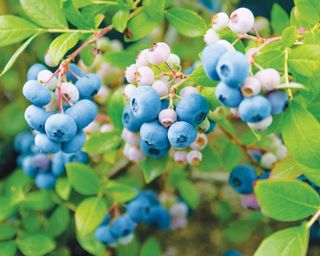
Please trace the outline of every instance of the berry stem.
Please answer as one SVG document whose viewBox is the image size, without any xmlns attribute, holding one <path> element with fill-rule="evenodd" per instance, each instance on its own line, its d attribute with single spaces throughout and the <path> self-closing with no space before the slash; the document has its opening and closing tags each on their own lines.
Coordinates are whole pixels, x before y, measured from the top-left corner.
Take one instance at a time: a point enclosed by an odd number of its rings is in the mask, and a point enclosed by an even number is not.
<svg viewBox="0 0 320 256">
<path fill-rule="evenodd" d="M 114 218 L 118 218 L 120 215 L 120 210 L 119 205 L 117 202 L 116 205 L 115 203 L 113 207 L 114 213 Z"/>
<path fill-rule="evenodd" d="M 288 64 L 288 60 L 289 48 L 287 47 L 284 52 L 284 70 L 285 84 L 289 85 L 289 79 Z M 292 92 L 290 88 L 287 89 L 287 90 L 289 98 L 290 99 L 294 98 L 293 97 Z"/>
<path fill-rule="evenodd" d="M 63 106 L 63 97 L 61 87 L 62 76 L 61 73 L 59 73 L 58 78 L 57 90 L 58 92 L 58 108 L 59 112 L 63 114 L 64 113 Z"/>
<path fill-rule="evenodd" d="M 277 41 L 281 40 L 282 38 L 282 36 L 276 36 L 278 37 L 274 37 L 264 40 L 264 43 L 259 46 L 250 56 L 250 63 L 252 64 L 254 63 L 254 59 L 259 52 L 265 47 L 271 43 Z"/>
<path fill-rule="evenodd" d="M 306 226 L 309 230 L 313 224 L 320 216 L 320 209 L 317 210 L 317 211 L 310 220 L 306 223 Z"/>
</svg>

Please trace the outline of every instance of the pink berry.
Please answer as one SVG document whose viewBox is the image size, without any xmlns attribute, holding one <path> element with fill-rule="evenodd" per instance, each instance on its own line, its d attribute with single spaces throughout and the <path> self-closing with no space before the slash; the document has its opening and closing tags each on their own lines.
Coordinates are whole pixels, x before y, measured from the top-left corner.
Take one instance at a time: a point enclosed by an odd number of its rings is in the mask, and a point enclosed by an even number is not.
<svg viewBox="0 0 320 256">
<path fill-rule="evenodd" d="M 156 90 L 160 97 L 162 97 L 168 95 L 168 91 L 169 91 L 167 83 L 161 80 L 157 80 L 153 82 L 152 87 Z"/>
<path fill-rule="evenodd" d="M 194 150 L 190 151 L 187 155 L 187 162 L 191 165 L 199 165 L 201 163 L 202 159 L 202 153 L 200 151 L 196 150 Z"/>
<path fill-rule="evenodd" d="M 173 230 L 185 228 L 187 226 L 188 222 L 187 218 L 183 217 L 178 217 L 176 218 L 172 218 L 171 221 L 171 229 L 173 229 Z"/>
<path fill-rule="evenodd" d="M 179 163 L 180 164 L 185 164 L 186 162 L 187 153 L 184 151 L 176 151 L 174 154 L 173 158 L 175 162 Z"/>
<path fill-rule="evenodd" d="M 281 79 L 280 75 L 278 71 L 272 68 L 268 68 L 260 71 L 256 73 L 255 78 L 258 79 L 261 85 L 262 90 L 265 91 L 271 91 L 275 89 L 277 85 L 279 85 L 281 81 Z"/>
<path fill-rule="evenodd" d="M 106 86 L 103 85 L 99 90 L 97 94 L 97 95 L 94 96 L 95 101 L 101 104 L 105 103 L 107 99 L 110 94 L 110 89 Z"/>
<path fill-rule="evenodd" d="M 52 90 L 52 91 L 56 89 L 58 81 L 56 77 L 52 77 L 53 75 L 53 73 L 51 71 L 47 70 L 43 70 L 39 72 L 37 76 L 37 80 L 41 83 L 46 85 L 45 86 L 49 89 Z"/>
<path fill-rule="evenodd" d="M 249 194 L 245 195 L 241 195 L 241 199 L 242 205 L 244 208 L 249 209 L 258 210 L 260 207 L 257 201 L 255 194 Z"/>
<path fill-rule="evenodd" d="M 195 150 L 200 150 L 204 149 L 207 145 L 208 144 L 208 140 L 207 136 L 203 133 L 199 133 L 197 136 L 196 140 L 190 145 L 191 148 Z"/>
<path fill-rule="evenodd" d="M 171 109 L 165 109 L 160 112 L 158 117 L 160 122 L 163 126 L 167 128 L 167 127 L 171 126 L 175 121 L 176 123 L 177 118 L 177 114 L 176 114 L 175 110 Z"/>
<path fill-rule="evenodd" d="M 189 86 L 187 86 L 183 88 L 180 92 L 180 96 L 183 97 L 187 95 L 195 93 L 199 93 L 197 89 L 195 87 Z"/>
<path fill-rule="evenodd" d="M 72 103 L 74 103 L 78 101 L 79 99 L 79 92 L 76 86 L 73 84 L 69 82 L 65 82 L 61 84 L 61 90 L 62 94 L 65 98 L 66 99 Z M 56 90 L 56 94 L 58 94 L 58 90 Z"/>
<path fill-rule="evenodd" d="M 211 18 L 212 29 L 216 31 L 219 31 L 228 27 L 229 22 L 229 18 L 227 14 L 223 12 L 219 12 L 221 13 L 218 13 Z"/>
<path fill-rule="evenodd" d="M 127 68 L 125 72 L 125 77 L 129 84 L 130 83 L 135 83 L 136 79 L 135 78 L 135 73 L 137 72 L 137 68 L 138 68 L 136 64 L 133 64 L 128 67 Z"/>
<path fill-rule="evenodd" d="M 175 217 L 186 217 L 188 213 L 188 206 L 183 202 L 179 202 L 175 203 L 175 204 L 171 206 L 170 211 L 169 209 L 170 216 Z"/>
<path fill-rule="evenodd" d="M 140 85 L 152 85 L 152 84 L 154 81 L 154 73 L 152 69 L 144 66 L 145 67 L 142 67 L 138 68 L 137 72 L 135 72 L 135 79 L 139 86 Z"/>
<path fill-rule="evenodd" d="M 167 44 L 162 42 L 158 42 L 158 43 L 153 44 L 147 53 L 147 58 L 150 64 L 151 63 L 153 65 L 159 65 L 163 63 L 169 58 L 170 54 L 171 53 L 170 48 Z"/>
<path fill-rule="evenodd" d="M 100 131 L 101 133 L 105 133 L 110 132 L 114 130 L 113 126 L 110 124 L 105 124 L 100 127 Z"/>
<path fill-rule="evenodd" d="M 148 49 L 144 49 L 146 50 L 142 50 L 139 54 L 136 60 L 136 63 L 137 67 L 147 66 L 151 63 L 148 62 L 147 55 Z"/>
<path fill-rule="evenodd" d="M 220 38 L 218 33 L 213 29 L 209 29 L 204 36 L 204 42 L 207 44 L 213 44 L 217 42 Z"/>
<path fill-rule="evenodd" d="M 134 146 L 138 146 L 140 141 L 140 138 L 138 134 L 137 136 L 137 134 L 130 131 L 127 131 L 126 138 L 125 140 L 129 145 Z"/>
<path fill-rule="evenodd" d="M 248 97 L 259 94 L 261 90 L 261 86 L 260 82 L 257 78 L 253 77 L 248 77 L 247 79 L 242 86 L 241 89 L 243 96 Z"/>
<path fill-rule="evenodd" d="M 145 155 L 136 147 L 131 146 L 128 151 L 128 156 L 129 160 L 139 162 L 144 160 L 145 159 Z"/>
<path fill-rule="evenodd" d="M 244 34 L 250 31 L 252 28 L 254 24 L 254 16 L 252 12 L 249 9 L 245 8 L 240 8 L 236 10 L 235 10 L 230 16 L 229 28 L 234 32 L 240 34 Z"/>
</svg>

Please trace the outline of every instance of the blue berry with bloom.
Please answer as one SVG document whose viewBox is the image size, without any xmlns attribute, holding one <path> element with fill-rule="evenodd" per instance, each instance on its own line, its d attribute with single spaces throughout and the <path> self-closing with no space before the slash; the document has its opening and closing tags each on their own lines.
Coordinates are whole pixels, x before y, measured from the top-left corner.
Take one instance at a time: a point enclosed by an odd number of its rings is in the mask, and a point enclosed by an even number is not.
<svg viewBox="0 0 320 256">
<path fill-rule="evenodd" d="M 229 183 L 234 190 L 241 194 L 249 194 L 253 193 L 253 185 L 257 178 L 256 172 L 254 168 L 249 165 L 241 164 L 237 166 L 231 171 L 229 178 Z"/>
</svg>

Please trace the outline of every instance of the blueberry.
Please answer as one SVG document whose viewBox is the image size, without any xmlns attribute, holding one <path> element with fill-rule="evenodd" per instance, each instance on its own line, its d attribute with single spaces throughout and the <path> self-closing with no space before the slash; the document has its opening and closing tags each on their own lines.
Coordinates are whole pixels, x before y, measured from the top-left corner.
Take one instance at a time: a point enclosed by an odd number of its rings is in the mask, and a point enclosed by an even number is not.
<svg viewBox="0 0 320 256">
<path fill-rule="evenodd" d="M 22 154 L 26 154 L 30 153 L 34 142 L 34 137 L 32 133 L 28 131 L 23 131 L 25 132 L 22 132 L 17 135 L 16 136 L 14 140 L 14 147 L 16 151 Z"/>
<path fill-rule="evenodd" d="M 213 132 L 216 126 L 216 123 L 212 121 L 209 121 L 210 125 L 208 130 L 206 130 L 205 134 L 208 134 L 212 132 L 212 130 Z"/>
<path fill-rule="evenodd" d="M 168 130 L 168 138 L 171 145 L 172 146 L 176 148 L 184 148 L 188 146 L 196 139 L 197 133 L 195 127 L 190 124 L 184 121 L 178 121 L 171 125 Z"/>
<path fill-rule="evenodd" d="M 38 173 L 35 178 L 35 182 L 36 186 L 40 189 L 50 189 L 54 188 L 56 181 L 56 177 L 51 173 Z"/>
<path fill-rule="evenodd" d="M 61 146 L 60 143 L 54 141 L 49 139 L 46 134 L 42 133 L 40 133 L 35 136 L 35 144 L 38 149 L 43 153 L 55 153 L 59 151 Z"/>
<path fill-rule="evenodd" d="M 80 97 L 82 99 L 92 99 L 93 95 L 94 97 L 100 89 L 101 87 L 101 81 L 99 77 L 95 74 L 87 74 L 79 79 L 75 84 L 76 87 L 78 88 Z"/>
<path fill-rule="evenodd" d="M 73 81 L 71 82 L 76 83 L 78 79 L 79 78 L 75 77 L 77 76 L 82 78 L 83 74 L 80 68 L 75 64 L 71 63 L 69 66 L 69 70 L 71 71 L 67 71 L 66 75 L 67 81 Z M 74 74 L 77 75 L 75 76 L 74 77 Z"/>
<path fill-rule="evenodd" d="M 111 215 L 109 214 L 107 214 L 104 218 L 100 225 L 100 227 L 103 226 L 105 226 L 109 224 L 112 219 Z"/>
<path fill-rule="evenodd" d="M 32 164 L 34 169 L 38 172 L 46 172 L 50 171 L 51 163 L 51 162 L 49 158 L 46 154 L 40 153 L 38 153 L 32 157 Z"/>
<path fill-rule="evenodd" d="M 148 218 L 148 216 L 150 212 L 151 205 L 148 200 L 145 196 L 138 196 L 137 198 L 129 203 L 127 208 L 127 212 L 131 219 L 135 222 L 146 222 Z"/>
<path fill-rule="evenodd" d="M 73 118 L 76 123 L 78 129 L 81 129 L 85 127 L 95 120 L 97 113 L 97 106 L 91 101 L 86 99 L 78 101 L 76 104 L 67 109 L 65 113 Z"/>
<path fill-rule="evenodd" d="M 59 176 L 65 172 L 65 161 L 64 154 L 61 152 L 57 152 L 59 153 L 54 154 L 51 159 L 51 171 L 55 176 Z"/>
<path fill-rule="evenodd" d="M 51 99 L 51 94 L 49 90 L 49 89 L 44 86 L 39 82 L 35 80 L 29 80 L 24 84 L 23 89 L 23 94 L 26 98 L 29 101 L 33 104 L 41 107 L 50 103 Z"/>
<path fill-rule="evenodd" d="M 154 228 L 159 229 L 168 229 L 170 225 L 170 216 L 167 210 L 164 208 L 160 206 L 156 206 L 156 207 L 151 208 L 147 222 L 150 225 Z"/>
<path fill-rule="evenodd" d="M 221 80 L 226 84 L 231 87 L 236 88 L 240 87 L 241 83 L 245 82 L 246 79 L 249 73 L 250 64 L 249 63 L 248 59 L 245 55 L 240 52 L 234 51 L 230 51 L 221 56 L 221 57 L 218 62 L 216 70 Z"/>
<path fill-rule="evenodd" d="M 252 167 L 248 165 L 240 164 L 231 171 L 229 178 L 229 183 L 234 190 L 241 194 L 248 194 L 253 193 L 253 185 L 257 178 L 256 172 L 253 167 Z"/>
<path fill-rule="evenodd" d="M 88 153 L 87 153 L 83 151 L 78 151 L 78 152 L 71 154 L 64 154 L 65 160 L 67 163 L 72 162 L 87 163 L 89 163 L 89 157 Z"/>
<path fill-rule="evenodd" d="M 111 245 L 116 243 L 116 238 L 112 235 L 111 230 L 111 228 L 106 226 L 100 226 L 102 227 L 98 227 L 95 232 L 95 236 L 97 240 L 105 244 Z"/>
<path fill-rule="evenodd" d="M 37 76 L 40 71 L 48 69 L 43 65 L 39 63 L 35 63 L 37 64 L 33 64 L 29 69 L 27 73 L 27 79 L 30 80 L 37 80 Z"/>
<path fill-rule="evenodd" d="M 154 122 L 145 123 L 141 126 L 140 131 L 140 135 L 141 139 L 147 146 L 152 147 L 163 149 L 164 148 L 168 148 L 170 145 L 167 137 L 168 129 L 167 129 L 161 125 L 158 121 L 152 121 Z"/>
<path fill-rule="evenodd" d="M 25 111 L 25 112 L 24 116 L 26 121 L 31 129 L 36 130 L 40 132 L 44 132 L 45 130 L 45 124 L 47 120 L 51 115 L 51 113 L 46 111 L 43 108 L 35 106 L 36 105 L 30 105 Z"/>
<path fill-rule="evenodd" d="M 215 80 L 219 80 L 219 78 L 218 74 L 216 70 L 217 66 L 217 64 L 222 55 L 227 52 L 227 49 L 221 45 L 217 44 L 211 44 L 207 46 L 206 46 L 203 51 L 201 55 L 201 59 L 204 70 L 206 74 L 210 79 Z"/>
<path fill-rule="evenodd" d="M 152 206 L 156 206 L 160 205 L 160 203 L 157 195 L 154 191 L 150 190 L 146 190 L 142 192 L 142 195 L 146 197 L 151 205 Z"/>
<path fill-rule="evenodd" d="M 139 131 L 141 126 L 143 122 L 142 122 L 134 116 L 134 115 L 130 106 L 128 105 L 127 105 L 122 114 L 122 122 L 125 128 L 132 132 L 137 132 Z"/>
<path fill-rule="evenodd" d="M 71 140 L 62 144 L 62 151 L 66 153 L 74 153 L 78 151 L 82 148 L 86 141 L 86 136 L 82 130 L 80 130 Z"/>
<path fill-rule="evenodd" d="M 215 93 L 216 97 L 222 105 L 226 106 L 227 107 L 238 107 L 241 102 L 243 98 L 241 91 L 239 88 L 234 88 L 227 86 L 224 82 L 220 82 L 216 88 Z"/>
<path fill-rule="evenodd" d="M 241 119 L 246 122 L 254 123 L 259 122 L 263 120 L 269 116 L 271 114 L 272 108 L 271 104 L 269 100 L 263 96 L 259 95 L 254 96 L 249 98 L 246 98 L 240 103 L 239 108 L 239 114 Z"/>
<path fill-rule="evenodd" d="M 131 99 L 130 104 L 132 110 L 135 117 L 139 119 L 142 122 L 147 122 L 155 120 L 157 116 L 161 109 L 161 104 L 160 97 L 156 91 L 153 88 L 149 86 L 139 86 L 136 91 L 136 92 L 135 96 Z"/>
<path fill-rule="evenodd" d="M 25 173 L 29 176 L 31 177 L 35 177 L 37 174 L 37 172 L 34 167 L 33 162 L 33 157 L 31 156 L 27 156 L 23 159 L 22 164 L 22 168 Z"/>
<path fill-rule="evenodd" d="M 113 222 L 111 223 L 110 228 L 111 233 L 115 238 L 119 238 L 124 237 L 128 235 L 133 233 L 136 227 L 136 223 L 127 215 L 122 215 Z"/>
<path fill-rule="evenodd" d="M 206 99 L 202 95 L 195 93 L 191 94 L 189 94 L 183 97 L 178 103 L 176 107 L 176 111 L 177 115 L 179 121 L 185 121 L 195 126 L 196 126 L 203 122 L 207 116 L 209 111 L 209 105 Z"/>
<path fill-rule="evenodd" d="M 154 158 L 160 158 L 166 155 L 168 152 L 170 148 L 171 147 L 163 148 L 158 148 L 154 146 L 149 146 L 142 140 L 140 140 L 140 148 L 143 153 L 148 156 Z"/>
<path fill-rule="evenodd" d="M 170 103 L 168 99 L 164 99 L 162 100 L 161 101 L 161 110 L 167 109 L 168 108 Z"/>
<path fill-rule="evenodd" d="M 223 256 L 243 256 L 242 253 L 238 252 L 240 251 L 233 250 L 229 250 L 225 252 Z"/>
<path fill-rule="evenodd" d="M 267 99 L 270 101 L 272 109 L 271 114 L 274 115 L 278 115 L 282 113 L 288 106 L 288 95 L 285 93 L 281 91 L 274 91 L 276 92 L 271 92 L 271 93 L 267 95 Z"/>
<path fill-rule="evenodd" d="M 71 140 L 76 134 L 77 130 L 77 126 L 73 118 L 68 115 L 59 113 L 53 115 L 49 117 L 45 124 L 45 130 L 47 135 L 51 140 L 59 142 L 67 142 Z"/>
</svg>

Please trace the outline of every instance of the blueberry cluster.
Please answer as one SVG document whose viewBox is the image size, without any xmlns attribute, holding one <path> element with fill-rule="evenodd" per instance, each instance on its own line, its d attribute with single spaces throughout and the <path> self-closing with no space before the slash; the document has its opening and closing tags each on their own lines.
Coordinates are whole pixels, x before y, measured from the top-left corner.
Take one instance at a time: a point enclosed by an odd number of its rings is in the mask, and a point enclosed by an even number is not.
<svg viewBox="0 0 320 256">
<path fill-rule="evenodd" d="M 169 210 L 163 206 L 154 192 L 150 190 L 144 191 L 139 193 L 134 199 L 127 204 L 126 209 L 126 213 L 116 217 L 112 220 L 111 216 L 108 214 L 100 225 L 96 230 L 95 235 L 97 240 L 112 247 L 116 246 L 117 243 L 126 244 L 132 240 L 137 224 L 146 224 L 152 228 L 161 230 L 182 228 L 186 226 L 187 222 L 186 217 L 188 213 L 188 208 L 186 204 L 182 202 L 177 202 L 172 205 Z"/>
<path fill-rule="evenodd" d="M 202 133 L 212 131 L 215 124 L 207 119 L 209 109 L 209 105 L 206 99 L 194 87 L 185 87 L 180 92 L 180 96 L 176 95 L 176 89 L 172 83 L 182 77 L 179 57 L 171 52 L 167 44 L 161 42 L 153 45 L 150 49 L 146 49 L 140 52 L 135 64 L 128 67 L 126 71 L 126 78 L 129 83 L 124 90 L 124 94 L 128 97 L 129 103 L 125 108 L 122 118 L 125 129 L 123 131 L 123 139 L 127 142 L 123 152 L 130 160 L 141 161 L 146 156 L 156 158 L 160 158 L 168 154 L 171 147 L 177 150 L 175 158 L 179 161 L 194 164 L 201 162 L 202 155 L 199 149 L 205 148 L 207 141 L 205 135 L 196 133 Z M 173 81 L 169 81 L 169 77 L 167 67 L 174 74 Z M 190 145 L 192 150 L 188 153 L 180 150 L 190 147 Z M 154 65 L 159 68 L 153 70 Z M 155 73 L 160 70 L 164 72 Z M 177 74 L 181 75 L 178 79 Z"/>
<path fill-rule="evenodd" d="M 34 135 L 30 132 L 26 131 L 21 133 L 17 135 L 15 139 L 14 144 L 16 151 L 20 154 L 17 159 L 17 163 L 20 168 L 30 177 L 35 179 L 36 186 L 40 189 L 50 189 L 54 187 L 57 179 L 60 176 L 65 172 L 65 164 L 72 162 L 77 162 L 86 163 L 89 161 L 89 157 L 87 153 L 80 151 L 76 153 L 68 154 L 61 152 L 61 151 L 52 155 L 48 155 L 43 153 L 40 153 L 38 148 L 34 143 Z"/>
<path fill-rule="evenodd" d="M 244 208 L 259 209 L 258 203 L 254 194 L 254 183 L 258 180 L 265 179 L 269 179 L 270 172 L 273 167 L 277 161 L 283 160 L 287 155 L 287 149 L 283 144 L 281 139 L 275 135 L 273 134 L 268 136 L 269 142 L 270 151 L 266 151 L 262 152 L 258 150 L 251 150 L 250 153 L 253 158 L 257 162 L 258 162 L 260 167 L 264 170 L 262 174 L 258 177 L 256 170 L 250 165 L 245 164 L 241 164 L 235 167 L 231 172 L 229 178 L 229 183 L 234 190 L 238 192 L 241 196 L 242 204 Z"/>
<path fill-rule="evenodd" d="M 215 91 L 215 95 L 222 105 L 226 107 L 233 108 L 233 112 L 237 114 L 241 120 L 247 123 L 250 128 L 257 130 L 263 130 L 270 126 L 273 120 L 272 116 L 281 114 L 286 108 L 288 104 L 288 95 L 283 91 L 277 89 L 281 83 L 281 77 L 277 70 L 271 68 L 259 70 L 255 75 L 250 74 L 250 64 L 251 58 L 256 52 L 258 48 L 251 48 L 246 55 L 238 51 L 228 42 L 224 40 L 220 40 L 217 31 L 228 27 L 233 31 L 240 34 L 247 33 L 253 27 L 254 17 L 249 9 L 241 8 L 232 13 L 230 20 L 225 13 L 218 13 L 213 19 L 213 27 L 210 35 L 205 35 L 205 40 L 208 44 L 204 49 L 202 53 L 202 65 L 207 76 L 211 79 L 220 81 Z M 211 34 L 214 32 L 216 36 L 215 39 Z"/>
<path fill-rule="evenodd" d="M 36 131 L 35 142 L 38 149 L 43 153 L 55 153 L 61 150 L 66 153 L 74 153 L 79 151 L 85 143 L 86 139 L 83 129 L 96 119 L 97 111 L 97 107 L 91 100 L 97 93 L 101 87 L 100 79 L 94 74 L 83 74 L 77 65 L 71 63 L 65 76 L 59 73 L 58 77 L 41 64 L 35 64 L 28 70 L 28 80 L 23 87 L 23 93 L 27 100 L 32 104 L 25 110 L 25 119 L 32 130 Z M 56 107 L 60 104 L 59 108 Z"/>
</svg>

